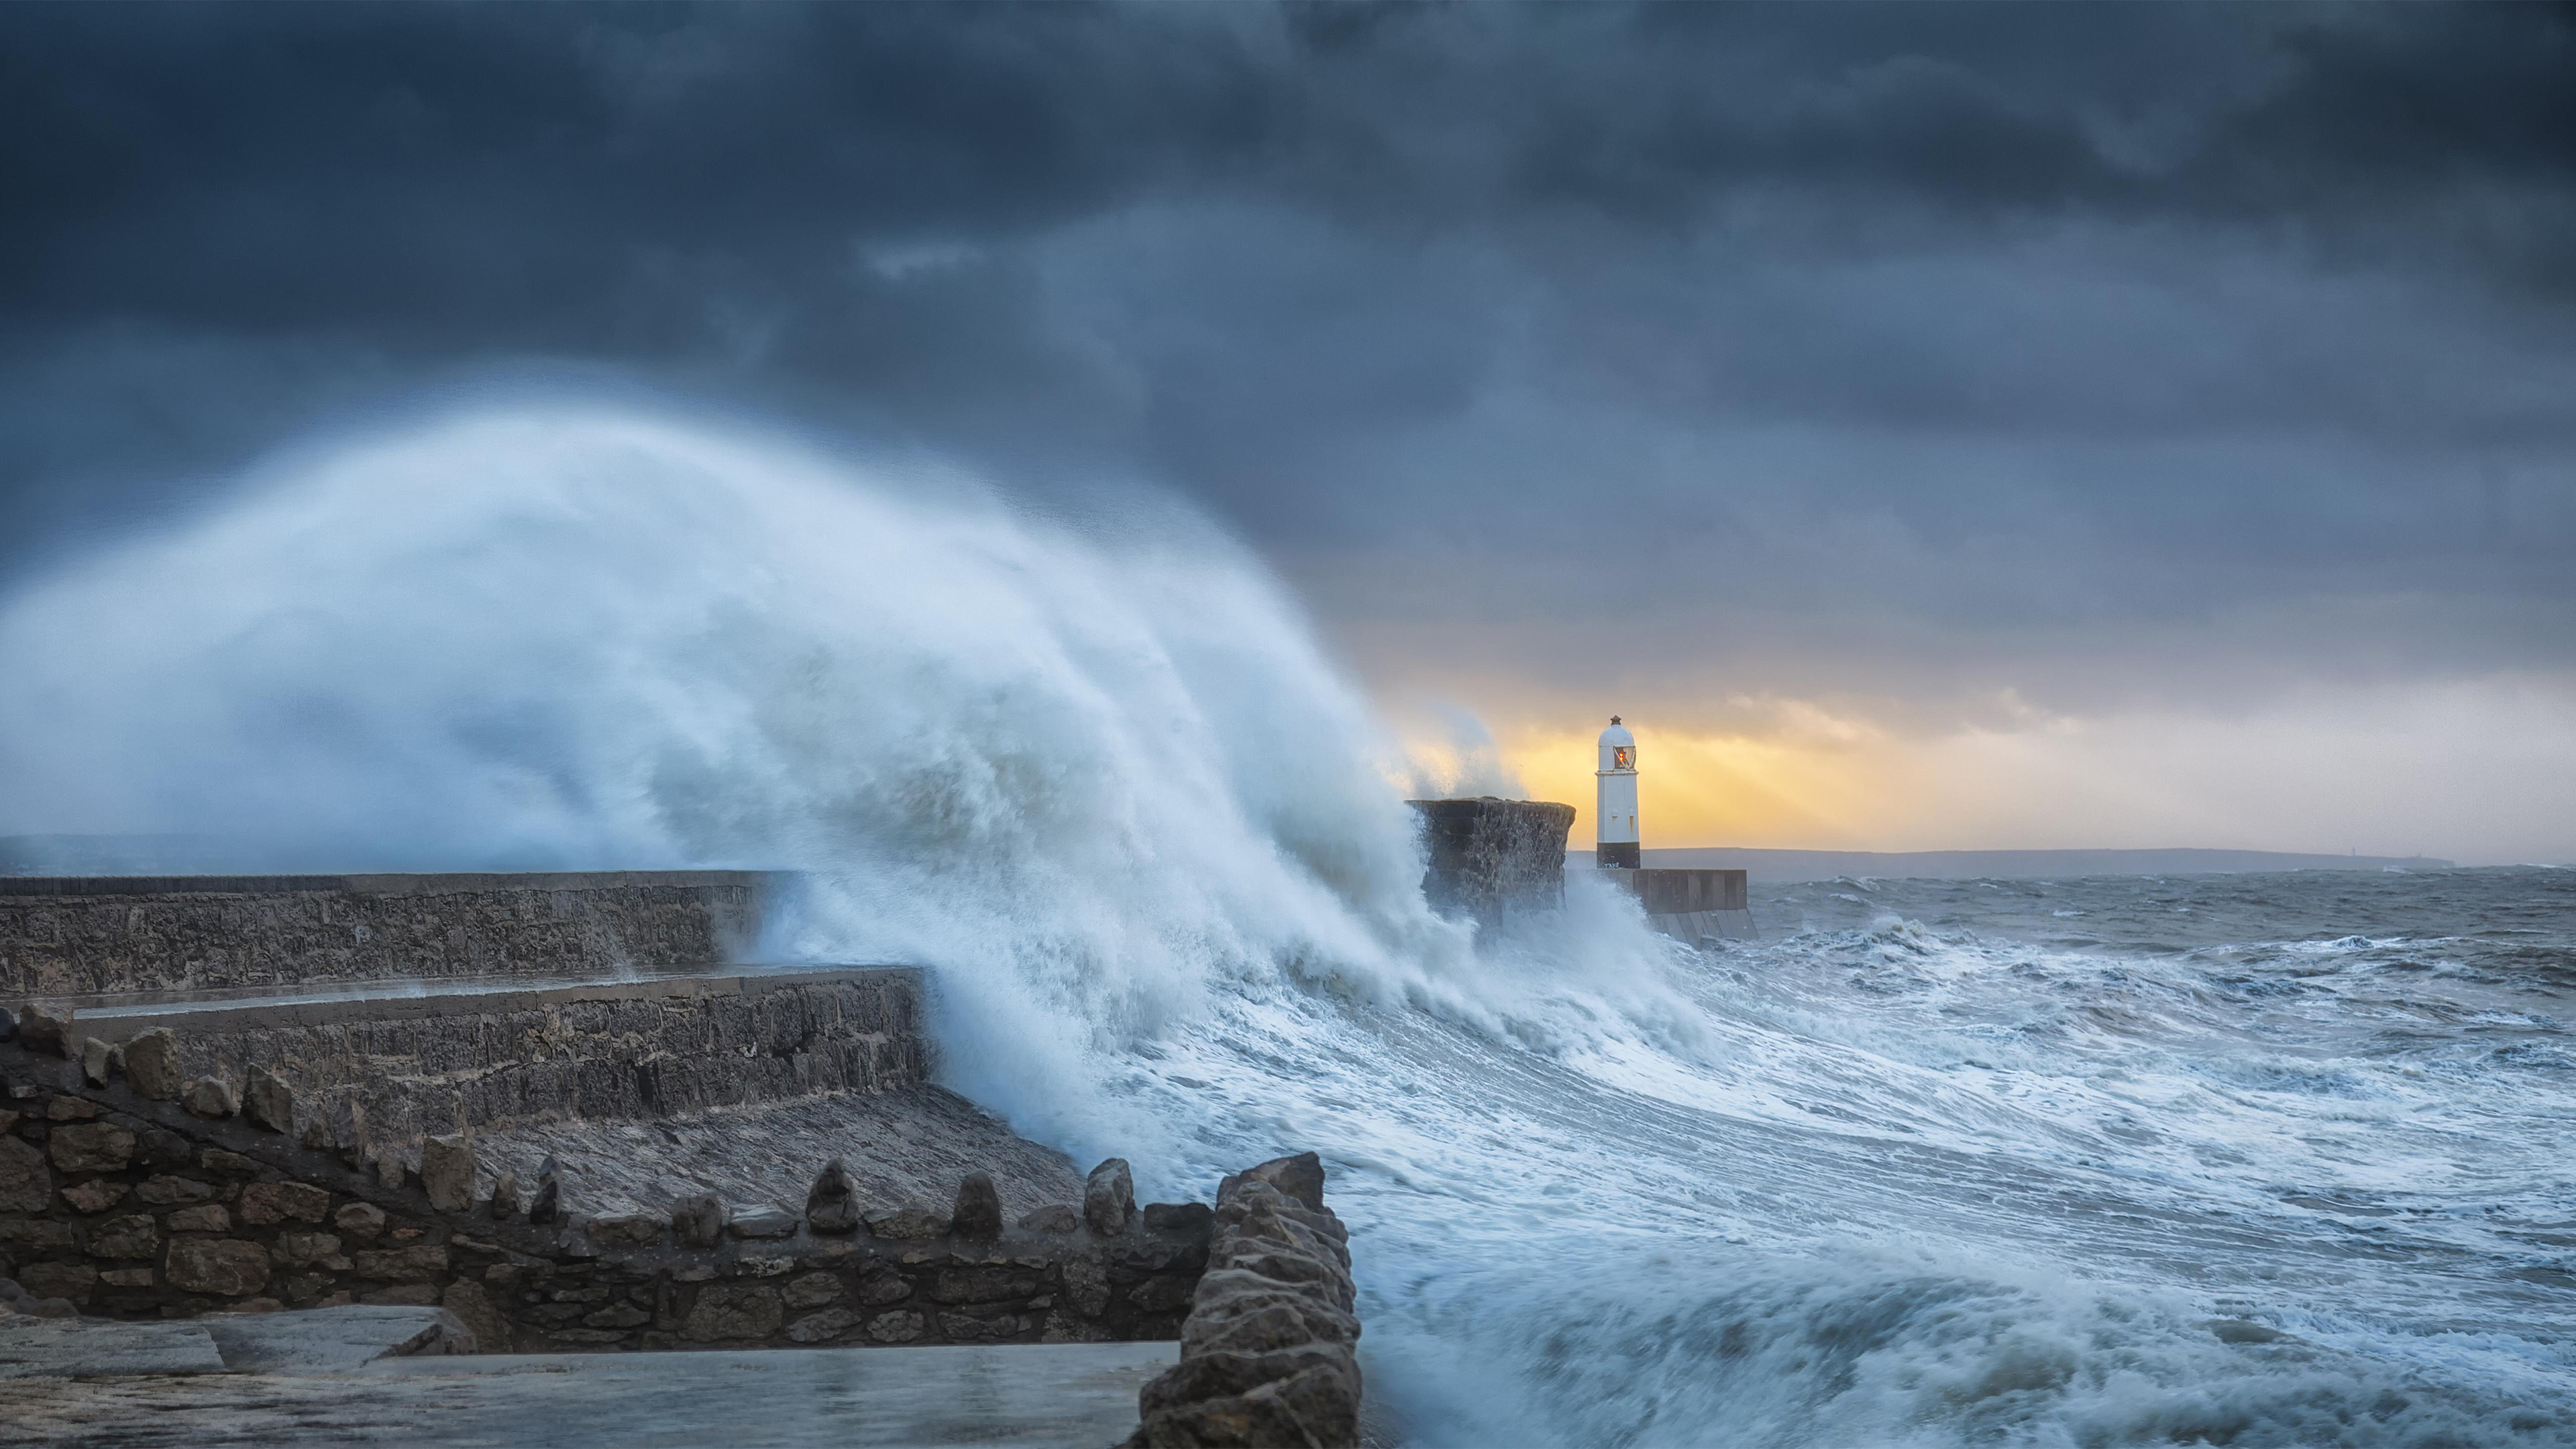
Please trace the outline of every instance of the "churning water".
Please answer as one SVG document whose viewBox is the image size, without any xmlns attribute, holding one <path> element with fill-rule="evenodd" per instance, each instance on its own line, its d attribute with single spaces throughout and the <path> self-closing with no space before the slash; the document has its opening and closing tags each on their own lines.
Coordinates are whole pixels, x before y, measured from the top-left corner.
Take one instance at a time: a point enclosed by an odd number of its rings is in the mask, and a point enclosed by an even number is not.
<svg viewBox="0 0 2576 1449">
<path fill-rule="evenodd" d="M 1371 1281 L 1372 1328 L 1419 1379 L 1430 1441 L 1802 1445 L 2496 1445 L 2576 1442 L 2576 1039 L 2576 871 L 2490 870 L 2422 876 L 2326 874 L 2049 881 L 1845 881 L 1756 892 L 1771 941 L 1668 962 L 1665 979 L 1698 1009 L 1695 1041 L 1626 1036 L 1517 1052 L 1428 1022 L 1351 1029 L 1403 1065 L 1355 1116 L 1377 1141 L 1391 1100 L 1439 1149 L 1371 1164 L 1355 1215 L 1406 1245 Z"/>
<path fill-rule="evenodd" d="M 934 965 L 946 1079 L 1076 1156 L 1129 1155 L 1154 1193 L 1205 1196 L 1219 1173 L 1282 1150 L 1320 1149 L 1355 1238 L 1372 1394 L 1420 1445 L 2576 1445 L 2576 999 L 2576 873 L 2535 870 L 2060 881 L 1840 882 L 1756 892 L 1768 941 L 1702 955 L 1647 933 L 1629 902 L 1575 875 L 1566 913 L 1486 941 L 1427 912 L 1396 753 L 1258 566 L 1186 522 L 1090 534 L 1033 520 L 964 484 L 633 413 L 555 409 L 477 415 L 281 461 L 218 514 L 65 569 L 0 603 L 0 831 L 173 833 L 244 841 L 245 867 L 794 866 L 816 883 L 770 947 L 806 959 L 914 959 Z"/>
</svg>

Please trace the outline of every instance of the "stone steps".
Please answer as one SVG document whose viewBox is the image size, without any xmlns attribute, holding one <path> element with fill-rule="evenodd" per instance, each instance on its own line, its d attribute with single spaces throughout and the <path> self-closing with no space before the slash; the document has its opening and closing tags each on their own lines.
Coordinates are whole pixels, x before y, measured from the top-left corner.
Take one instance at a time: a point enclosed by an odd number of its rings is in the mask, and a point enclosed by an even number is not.
<svg viewBox="0 0 2576 1449">
<path fill-rule="evenodd" d="M 336 1141 L 344 1139 L 354 1111 L 362 1114 L 372 1141 L 403 1143 L 409 1156 L 423 1135 L 495 1130 L 526 1123 L 639 1121 L 837 1093 L 880 1094 L 925 1080 L 920 971 L 906 966 L 662 973 L 569 985 L 490 976 L 403 983 L 334 983 L 252 995 L 238 988 L 189 996 L 91 997 L 77 1004 L 45 1003 L 69 1057 L 94 1039 L 121 1055 L 130 1043 L 165 1032 L 167 1068 L 159 1088 L 137 1078 L 146 1094 L 192 1080 L 221 1080 L 235 1102 L 247 1101 L 253 1067 L 275 1076 L 292 1091 L 300 1118 L 321 1120 Z M 132 1072 L 120 1056 L 108 1070 Z"/>
</svg>

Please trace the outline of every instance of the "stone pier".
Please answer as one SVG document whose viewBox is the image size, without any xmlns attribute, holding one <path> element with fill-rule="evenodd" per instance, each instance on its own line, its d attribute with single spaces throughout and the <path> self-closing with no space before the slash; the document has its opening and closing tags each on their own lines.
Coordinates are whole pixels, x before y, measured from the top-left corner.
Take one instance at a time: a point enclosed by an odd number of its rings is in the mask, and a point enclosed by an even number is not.
<svg viewBox="0 0 2576 1449">
<path fill-rule="evenodd" d="M 1693 944 L 1716 940 L 1752 940 L 1760 938 L 1749 907 L 1747 873 L 1742 870 L 1608 867 L 1599 872 L 1601 878 L 1634 894 L 1645 910 L 1649 924 L 1662 933 Z"/>
<path fill-rule="evenodd" d="M 1422 818 L 1429 863 L 1422 887 L 1432 907 L 1444 915 L 1463 916 L 1490 927 L 1518 914 L 1561 908 L 1567 837 L 1575 815 L 1573 806 L 1484 797 L 1473 799 L 1419 800 L 1407 802 Z"/>
</svg>

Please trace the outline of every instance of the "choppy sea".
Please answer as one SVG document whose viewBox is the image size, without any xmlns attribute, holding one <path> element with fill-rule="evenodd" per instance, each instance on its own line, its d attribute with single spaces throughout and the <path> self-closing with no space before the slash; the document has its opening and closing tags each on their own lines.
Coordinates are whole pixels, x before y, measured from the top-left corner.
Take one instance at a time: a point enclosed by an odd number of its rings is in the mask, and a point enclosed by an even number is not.
<svg viewBox="0 0 2576 1449">
<path fill-rule="evenodd" d="M 1246 1002 L 1136 1068 L 1139 1090 L 1199 1098 L 1214 1159 L 1292 1140 L 1324 1148 L 1360 1263 L 1373 1385 L 1417 1444 L 2507 1446 L 2576 1444 L 2576 870 L 2482 869 L 2419 875 L 2342 873 L 2049 880 L 1842 880 L 1756 889 L 1762 942 L 1657 954 L 1621 1025 L 1578 1019 L 1493 1032 L 1417 1011 L 1356 1009 L 1328 1000 Z M 1512 948 L 1518 990 L 1567 942 L 1533 938 Z"/>
</svg>

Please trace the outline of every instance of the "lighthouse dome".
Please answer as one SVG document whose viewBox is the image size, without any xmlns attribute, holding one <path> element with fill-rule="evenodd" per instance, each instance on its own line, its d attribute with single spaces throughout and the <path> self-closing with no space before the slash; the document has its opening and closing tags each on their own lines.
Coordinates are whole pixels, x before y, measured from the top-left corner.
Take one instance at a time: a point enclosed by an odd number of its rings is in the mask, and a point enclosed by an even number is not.
<svg viewBox="0 0 2576 1449">
<path fill-rule="evenodd" d="M 1636 758 L 1634 737 L 1620 722 L 1618 716 L 1613 716 L 1610 725 L 1599 737 L 1600 771 L 1634 771 Z"/>
</svg>

